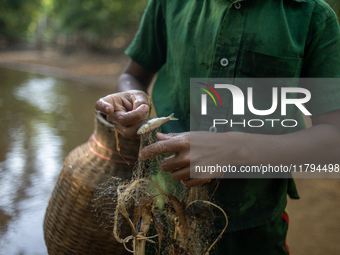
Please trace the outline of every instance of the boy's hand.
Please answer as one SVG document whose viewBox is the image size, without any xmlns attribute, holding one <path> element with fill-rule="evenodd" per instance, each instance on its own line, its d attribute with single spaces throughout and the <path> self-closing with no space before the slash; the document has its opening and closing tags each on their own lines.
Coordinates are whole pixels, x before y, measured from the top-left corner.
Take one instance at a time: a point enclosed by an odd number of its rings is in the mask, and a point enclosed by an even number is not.
<svg viewBox="0 0 340 255">
<path fill-rule="evenodd" d="M 118 93 L 111 94 L 105 97 L 99 99 L 96 103 L 95 108 L 107 116 L 107 120 L 115 124 L 115 128 L 125 137 L 130 138 L 137 138 L 137 131 L 143 123 L 144 119 L 148 118 L 149 110 L 149 104 L 150 104 L 148 95 L 145 92 L 137 90 L 130 90 L 130 91 Z"/>
<path fill-rule="evenodd" d="M 202 132 L 195 132 L 191 133 L 187 132 L 188 133 L 168 134 L 157 133 L 158 142 L 152 144 L 144 148 L 140 153 L 140 157 L 143 159 L 148 159 L 160 155 L 169 153 L 173 153 L 175 154 L 166 158 L 161 162 L 161 169 L 164 171 L 171 171 L 171 178 L 176 181 L 181 181 L 184 186 L 191 187 L 199 186 L 209 181 L 213 178 L 220 177 L 211 175 L 211 178 L 197 178 L 190 179 L 190 161 L 191 159 L 192 166 L 206 164 L 213 164 L 210 163 L 221 159 L 221 153 L 218 153 L 218 149 L 213 144 L 212 139 L 216 138 L 216 133 Z M 190 153 L 190 135 L 196 136 L 194 140 L 200 142 L 200 144 L 196 144 L 192 147 L 191 156 Z"/>
</svg>

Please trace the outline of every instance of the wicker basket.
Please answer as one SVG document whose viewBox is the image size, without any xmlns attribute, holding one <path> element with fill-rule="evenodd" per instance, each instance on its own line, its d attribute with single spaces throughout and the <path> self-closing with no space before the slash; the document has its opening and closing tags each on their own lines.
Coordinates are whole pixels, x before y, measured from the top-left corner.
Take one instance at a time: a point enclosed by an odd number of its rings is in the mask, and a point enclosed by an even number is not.
<svg viewBox="0 0 340 255">
<path fill-rule="evenodd" d="M 67 157 L 49 202 L 45 217 L 44 226 L 44 235 L 49 254 L 129 254 L 122 245 L 115 240 L 112 233 L 112 228 L 104 228 L 98 220 L 93 211 L 93 197 L 98 186 L 99 185 L 106 182 L 110 177 L 115 176 L 124 179 L 130 179 L 132 175 L 132 170 L 138 154 L 139 146 L 139 140 L 132 140 L 119 136 L 119 141 L 122 155 L 130 163 L 129 165 L 116 153 L 116 143 L 114 130 L 114 126 L 108 122 L 98 113 L 96 113 L 95 120 L 95 130 L 89 141 L 73 150 Z M 127 224 L 121 226 L 121 236 L 126 236 L 131 235 L 131 229 Z"/>
</svg>

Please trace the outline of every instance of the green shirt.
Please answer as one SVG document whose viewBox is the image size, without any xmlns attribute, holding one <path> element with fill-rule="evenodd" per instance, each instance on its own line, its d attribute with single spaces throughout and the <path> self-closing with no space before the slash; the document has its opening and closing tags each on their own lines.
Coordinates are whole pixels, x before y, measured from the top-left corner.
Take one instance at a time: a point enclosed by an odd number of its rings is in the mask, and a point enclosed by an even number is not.
<svg viewBox="0 0 340 255">
<path fill-rule="evenodd" d="M 164 132 L 181 132 L 188 131 L 190 127 L 189 114 L 190 78 L 200 78 L 295 77 L 340 77 L 340 33 L 337 17 L 329 6 L 322 0 L 254 0 L 242 1 L 220 0 L 150 0 L 145 12 L 139 29 L 132 43 L 125 53 L 143 67 L 153 72 L 159 72 L 152 93 L 157 116 L 166 116 L 173 112 L 181 120 L 174 122 L 168 122 L 161 127 Z M 228 231 L 240 230 L 260 225 L 281 214 L 286 205 L 286 193 L 296 199 L 298 195 L 293 180 L 281 179 L 272 180 L 264 179 L 227 179 L 222 182 L 215 196 L 220 202 L 230 218 Z M 307 106 L 314 116 L 340 108 L 340 87 L 336 84 L 324 84 L 309 88 L 314 96 Z M 274 129 L 265 133 L 280 134 L 286 132 L 281 129 Z M 291 132 L 304 128 L 303 123 L 299 126 Z M 300 119 L 300 114 L 292 117 Z M 261 106 L 257 109 L 269 109 Z M 269 105 L 266 100 L 262 105 Z"/>
</svg>

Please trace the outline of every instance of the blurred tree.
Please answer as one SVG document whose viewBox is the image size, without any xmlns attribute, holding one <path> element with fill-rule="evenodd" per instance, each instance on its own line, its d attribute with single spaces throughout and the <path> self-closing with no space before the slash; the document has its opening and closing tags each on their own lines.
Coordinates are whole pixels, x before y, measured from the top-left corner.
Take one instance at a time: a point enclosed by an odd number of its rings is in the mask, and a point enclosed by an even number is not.
<svg viewBox="0 0 340 255">
<path fill-rule="evenodd" d="M 53 19 L 57 22 L 56 27 L 57 34 L 62 34 L 68 37 L 68 41 L 73 41 L 76 43 L 85 43 L 95 45 L 99 45 L 106 41 L 119 35 L 123 32 L 136 29 L 148 0 L 54 0 Z"/>
<path fill-rule="evenodd" d="M 142 14 L 148 0 L 0 0 L 0 48 L 3 41 L 9 42 L 21 40 L 32 40 L 37 48 L 41 48 L 43 44 L 54 39 L 64 41 L 64 44 L 84 45 L 89 46 L 100 45 L 104 43 L 111 42 L 111 44 L 121 45 L 122 40 L 113 42 L 114 37 L 120 37 L 122 33 L 134 33 L 139 23 Z"/>
<path fill-rule="evenodd" d="M 20 40 L 26 40 L 29 36 L 33 34 L 36 28 L 36 23 L 40 16 L 41 0 L 0 0 L 0 36 L 1 40 L 6 40 L 10 42 Z"/>
</svg>

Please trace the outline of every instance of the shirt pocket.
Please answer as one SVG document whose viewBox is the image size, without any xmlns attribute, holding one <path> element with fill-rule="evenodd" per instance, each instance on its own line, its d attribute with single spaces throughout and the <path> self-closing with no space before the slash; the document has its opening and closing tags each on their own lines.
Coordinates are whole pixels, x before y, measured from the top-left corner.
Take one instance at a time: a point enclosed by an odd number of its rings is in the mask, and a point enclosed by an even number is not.
<svg viewBox="0 0 340 255">
<path fill-rule="evenodd" d="M 302 62 L 302 58 L 280 57 L 270 55 L 261 53 L 251 50 L 244 50 L 241 58 L 239 74 L 240 74 L 240 77 L 261 77 L 270 78 L 299 77 L 301 72 Z"/>
</svg>

